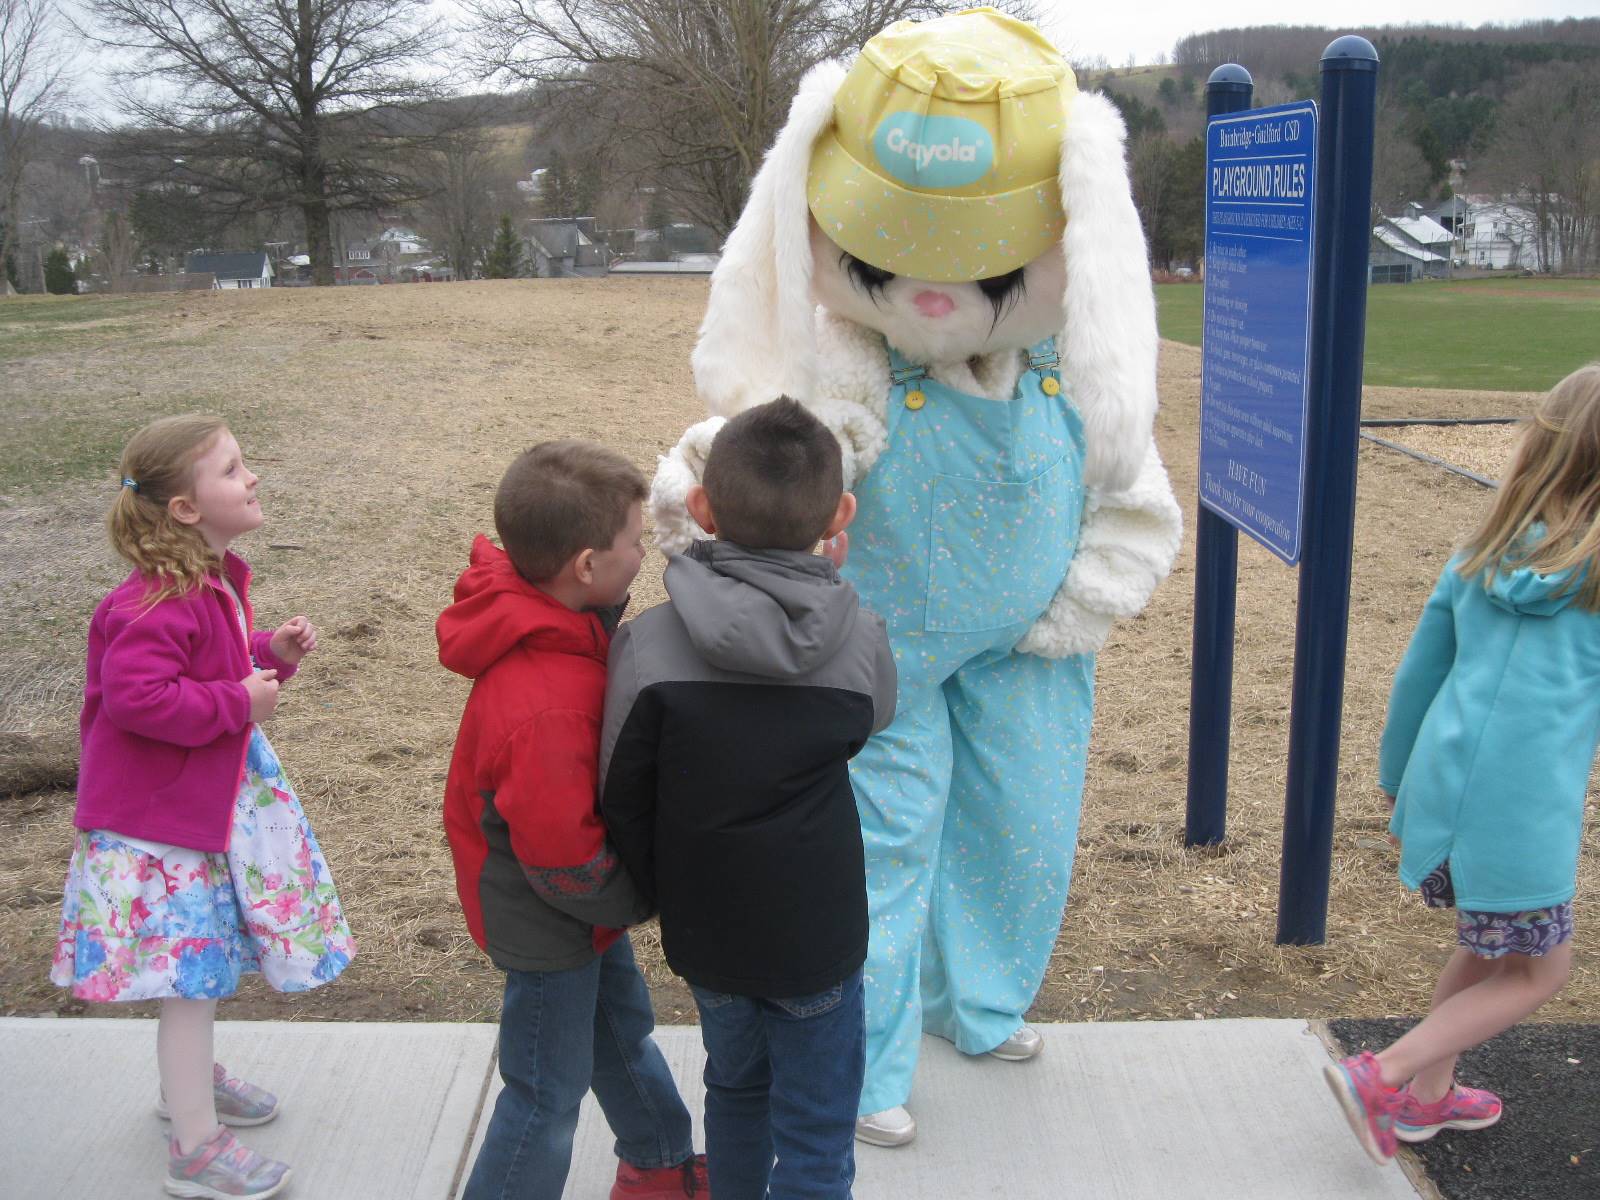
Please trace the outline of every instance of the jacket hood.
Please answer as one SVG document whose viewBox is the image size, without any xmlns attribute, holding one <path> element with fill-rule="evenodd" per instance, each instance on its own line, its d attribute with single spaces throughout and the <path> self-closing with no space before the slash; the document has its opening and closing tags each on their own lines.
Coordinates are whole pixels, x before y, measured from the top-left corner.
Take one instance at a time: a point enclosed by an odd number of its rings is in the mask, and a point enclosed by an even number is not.
<svg viewBox="0 0 1600 1200">
<path fill-rule="evenodd" d="M 1583 571 L 1576 567 L 1551 574 L 1542 574 L 1528 567 L 1502 568 L 1485 584 L 1489 595 L 1496 605 L 1513 612 L 1526 615 L 1553 615 L 1568 606 L 1575 598 L 1582 581 Z M 1545 528 L 1541 522 L 1530 529 L 1523 544 L 1530 547 L 1535 546 L 1545 536 Z"/>
<path fill-rule="evenodd" d="M 537 648 L 562 653 L 591 655 L 604 663 L 608 641 L 597 616 L 571 610 L 520 577 L 506 553 L 480 534 L 471 547 L 470 564 L 455 583 L 454 601 L 435 622 L 440 662 L 451 671 L 475 680 L 519 644 L 529 641 Z"/>
<path fill-rule="evenodd" d="M 770 677 L 791 677 L 808 673 L 831 658 L 852 631 L 859 606 L 857 594 L 826 558 L 801 551 L 753 550 L 729 542 L 700 540 L 669 560 L 663 583 L 696 649 L 708 663 L 723 670 Z"/>
</svg>

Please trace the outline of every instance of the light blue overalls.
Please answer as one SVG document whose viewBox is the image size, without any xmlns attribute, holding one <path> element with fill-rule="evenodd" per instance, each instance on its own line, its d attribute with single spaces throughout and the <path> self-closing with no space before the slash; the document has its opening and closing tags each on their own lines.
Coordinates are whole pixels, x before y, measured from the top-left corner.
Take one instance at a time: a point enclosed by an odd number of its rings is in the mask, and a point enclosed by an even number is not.
<svg viewBox="0 0 1600 1200">
<path fill-rule="evenodd" d="M 1039 987 L 1060 925 L 1073 863 L 1093 699 L 1093 655 L 1051 660 L 1013 650 L 1064 581 L 1076 545 L 1082 509 L 1083 423 L 1062 391 L 1052 338 L 1029 349 L 1029 365 L 1009 403 L 970 396 L 935 382 L 891 348 L 887 448 L 855 490 L 859 504 L 846 571 L 864 600 L 886 620 L 899 674 L 897 717 L 853 760 L 851 772 L 865 843 L 871 928 L 867 965 L 867 1072 L 860 1113 L 873 1113 L 907 1101 L 923 1028 L 977 1055 L 1014 1034 Z"/>
</svg>

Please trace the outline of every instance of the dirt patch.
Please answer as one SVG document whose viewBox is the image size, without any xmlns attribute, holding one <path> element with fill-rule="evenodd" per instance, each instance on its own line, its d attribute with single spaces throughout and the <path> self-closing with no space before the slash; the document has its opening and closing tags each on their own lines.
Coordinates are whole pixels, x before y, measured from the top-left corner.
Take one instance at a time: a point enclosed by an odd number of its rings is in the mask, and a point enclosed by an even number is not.
<svg viewBox="0 0 1600 1200">
<path fill-rule="evenodd" d="M 324 645 L 290 689 L 269 731 L 319 833 L 362 949 L 334 987 L 283 998 L 252 982 L 224 1008 L 228 1016 L 351 1019 L 493 1019 L 501 981 L 469 942 L 460 919 L 439 818 L 441 786 L 466 684 L 437 667 L 432 628 L 477 531 L 489 529 L 492 488 L 513 452 L 552 435 L 602 438 L 648 470 L 701 409 L 693 397 L 687 358 L 706 299 L 704 281 L 617 279 L 191 294 L 159 299 L 148 333 L 132 344 L 26 357 L 9 364 L 0 392 L 9 423 L 13 403 L 122 421 L 109 386 L 170 397 L 174 410 L 250 396 L 241 441 L 260 470 L 268 526 L 239 547 L 256 568 L 256 608 L 264 624 L 304 611 L 325 629 Z M 1182 848 L 1193 577 L 1193 540 L 1146 613 L 1116 628 L 1099 665 L 1099 696 L 1073 896 L 1037 1011 L 1050 1019 L 1150 1019 L 1218 1015 L 1373 1016 L 1420 1011 L 1452 937 L 1448 915 L 1428 912 L 1397 885 L 1375 781 L 1376 744 L 1391 674 L 1439 568 L 1486 498 L 1483 489 L 1387 450 L 1362 447 L 1350 650 L 1328 945 L 1290 949 L 1274 945 L 1296 575 L 1248 539 L 1241 540 L 1229 842 L 1215 851 Z M 70 769 L 87 612 L 121 572 L 99 539 L 108 484 L 75 478 L 0 499 L 0 597 L 12 627 L 0 640 L 0 778 L 25 750 Z M 84 1011 L 45 981 L 71 833 L 72 794 L 64 786 L 0 802 L 0 1012 Z M 1158 437 L 1189 520 L 1193 523 L 1200 352 L 1164 343 Z M 1371 388 L 1366 415 L 1494 416 L 1527 412 L 1532 396 Z M 692 1020 L 692 1002 L 663 967 L 652 926 L 636 936 L 663 1020 Z M 1569 1022 L 1600 1011 L 1600 972 L 1581 962 L 1568 989 L 1543 1015 Z M 1578 923 L 1595 918 L 1596 835 L 1591 821 L 1579 890 Z M 640 607 L 660 600 L 660 558 L 652 554 L 634 594 Z M 112 1005 L 97 1016 L 149 1010 Z"/>
</svg>

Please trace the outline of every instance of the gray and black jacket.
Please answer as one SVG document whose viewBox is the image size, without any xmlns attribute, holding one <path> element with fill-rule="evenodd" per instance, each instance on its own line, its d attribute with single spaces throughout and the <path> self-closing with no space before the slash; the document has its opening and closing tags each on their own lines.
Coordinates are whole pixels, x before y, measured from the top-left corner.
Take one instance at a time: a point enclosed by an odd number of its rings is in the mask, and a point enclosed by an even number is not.
<svg viewBox="0 0 1600 1200">
<path fill-rule="evenodd" d="M 702 541 L 669 561 L 664 580 L 670 599 L 621 628 L 612 642 L 600 761 L 601 808 L 613 845 L 640 891 L 659 907 L 663 946 L 669 966 L 693 985 L 734 994 L 788 998 L 820 991 L 851 975 L 865 960 L 868 926 L 862 838 L 847 765 L 869 737 L 893 720 L 896 674 L 884 625 L 823 557 L 800 552 L 749 549 L 733 543 Z"/>
</svg>

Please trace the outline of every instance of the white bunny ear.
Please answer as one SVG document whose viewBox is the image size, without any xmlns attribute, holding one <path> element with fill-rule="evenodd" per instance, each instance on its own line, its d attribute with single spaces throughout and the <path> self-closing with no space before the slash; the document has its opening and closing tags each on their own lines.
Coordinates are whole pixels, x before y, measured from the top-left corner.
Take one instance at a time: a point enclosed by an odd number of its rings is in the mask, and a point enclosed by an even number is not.
<svg viewBox="0 0 1600 1200">
<path fill-rule="evenodd" d="M 813 143 L 833 119 L 834 97 L 846 74 L 843 65 L 827 61 L 812 68 L 802 80 L 787 121 L 752 184 L 750 197 L 712 276 L 709 303 L 691 359 L 697 390 L 713 414 L 729 415 L 784 394 L 803 401 L 809 396 L 814 348 L 807 178 Z"/>
<path fill-rule="evenodd" d="M 1064 374 L 1085 423 L 1087 448 L 1085 482 L 1103 491 L 1121 491 L 1133 485 L 1144 461 L 1156 410 L 1157 326 L 1145 241 L 1132 196 L 1124 150 L 1125 126 L 1115 106 L 1098 94 L 1080 93 L 1073 100 L 1065 130 L 1059 179 L 1067 221 L 1063 242 L 1066 263 L 1065 324 L 1062 341 Z"/>
</svg>

